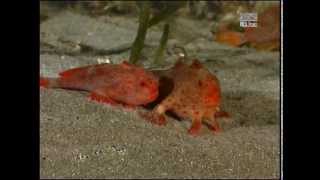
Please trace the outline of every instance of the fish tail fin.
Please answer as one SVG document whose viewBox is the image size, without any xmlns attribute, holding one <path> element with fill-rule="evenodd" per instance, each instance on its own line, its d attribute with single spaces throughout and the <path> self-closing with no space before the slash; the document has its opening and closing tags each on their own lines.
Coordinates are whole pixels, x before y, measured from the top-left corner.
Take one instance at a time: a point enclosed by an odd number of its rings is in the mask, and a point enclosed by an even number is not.
<svg viewBox="0 0 320 180">
<path fill-rule="evenodd" d="M 40 77 L 40 87 L 49 88 L 55 88 L 59 87 L 58 81 L 57 80 L 59 79 L 55 78 L 50 78 Z"/>
</svg>

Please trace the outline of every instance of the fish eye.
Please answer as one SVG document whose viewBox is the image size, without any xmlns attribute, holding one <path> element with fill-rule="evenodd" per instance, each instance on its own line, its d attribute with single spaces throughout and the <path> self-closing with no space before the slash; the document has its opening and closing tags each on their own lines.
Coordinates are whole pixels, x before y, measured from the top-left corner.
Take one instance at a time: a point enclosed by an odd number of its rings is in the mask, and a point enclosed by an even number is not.
<svg viewBox="0 0 320 180">
<path fill-rule="evenodd" d="M 146 84 L 143 80 L 141 83 L 140 81 L 140 86 L 145 87 L 146 85 Z"/>
</svg>

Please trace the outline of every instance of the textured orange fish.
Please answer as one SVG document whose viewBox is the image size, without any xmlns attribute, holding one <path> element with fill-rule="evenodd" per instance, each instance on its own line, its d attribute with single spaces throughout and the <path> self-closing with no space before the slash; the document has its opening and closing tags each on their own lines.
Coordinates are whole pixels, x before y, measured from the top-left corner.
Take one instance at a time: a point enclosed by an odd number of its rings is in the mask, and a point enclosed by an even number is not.
<svg viewBox="0 0 320 180">
<path fill-rule="evenodd" d="M 120 104 L 131 106 L 143 105 L 153 101 L 158 97 L 158 78 L 151 73 L 140 67 L 124 62 L 119 64 L 103 64 L 86 66 L 72 69 L 59 73 L 60 78 L 48 78 L 40 77 L 40 86 L 48 88 L 58 88 L 78 90 L 89 91 L 90 93 L 90 99 L 101 102 L 115 105 Z"/>
<path fill-rule="evenodd" d="M 164 115 L 166 111 L 172 112 L 179 117 L 184 119 L 191 118 L 192 120 L 192 124 L 189 133 L 193 135 L 197 135 L 201 128 L 204 119 L 215 134 L 221 131 L 219 124 L 216 117 L 221 116 L 228 116 L 228 113 L 220 111 L 221 93 L 219 82 L 215 75 L 211 74 L 198 60 L 194 60 L 192 64 L 188 65 L 180 61 L 177 62 L 173 68 L 161 75 L 162 79 L 168 79 L 163 81 L 160 78 L 160 95 L 163 90 L 168 88 L 161 84 L 162 83 L 168 83 L 172 78 L 173 82 L 173 89 L 166 92 L 168 95 L 154 108 L 152 112 L 142 113 L 140 114 L 148 120 L 156 124 L 162 125 L 166 123 L 166 120 Z"/>
<path fill-rule="evenodd" d="M 238 47 L 245 44 L 249 44 L 250 46 L 255 48 L 259 50 L 278 50 L 280 46 L 280 6 L 273 6 L 266 9 L 263 13 L 258 14 L 258 23 L 257 27 L 248 27 L 244 28 L 244 33 L 239 32 L 231 30 L 231 25 L 222 23 L 219 28 L 218 33 L 217 31 L 215 41 L 222 43 L 227 44 L 231 46 Z"/>
</svg>

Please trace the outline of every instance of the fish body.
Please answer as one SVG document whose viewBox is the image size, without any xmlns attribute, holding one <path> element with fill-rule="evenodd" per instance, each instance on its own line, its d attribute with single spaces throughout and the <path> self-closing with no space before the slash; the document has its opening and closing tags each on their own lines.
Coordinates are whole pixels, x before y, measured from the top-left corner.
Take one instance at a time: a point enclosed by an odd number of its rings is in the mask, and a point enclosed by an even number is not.
<svg viewBox="0 0 320 180">
<path fill-rule="evenodd" d="M 59 73 L 59 78 L 50 78 L 40 77 L 40 86 L 47 88 L 57 88 L 77 90 L 87 91 L 90 92 L 89 98 L 93 100 L 110 104 L 122 104 L 134 106 L 150 103 L 158 97 L 158 78 L 151 73 L 140 67 L 125 62 L 118 64 L 105 64 L 91 65 L 72 69 Z"/>
<path fill-rule="evenodd" d="M 221 33 L 217 33 L 216 36 L 215 41 L 217 41 L 221 43 L 227 44 L 231 46 L 238 47 L 242 45 L 247 42 L 247 40 L 244 35 L 243 33 L 232 31 L 228 31 Z"/>
</svg>

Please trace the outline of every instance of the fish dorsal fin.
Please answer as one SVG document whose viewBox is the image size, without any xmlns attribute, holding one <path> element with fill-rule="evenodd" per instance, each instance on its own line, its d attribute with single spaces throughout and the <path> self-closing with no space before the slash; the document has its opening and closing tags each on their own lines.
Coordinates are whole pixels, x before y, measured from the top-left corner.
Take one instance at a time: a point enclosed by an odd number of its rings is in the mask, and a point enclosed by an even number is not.
<svg viewBox="0 0 320 180">
<path fill-rule="evenodd" d="M 204 66 L 198 61 L 200 60 L 194 59 L 192 62 L 191 67 L 197 68 L 201 68 Z"/>
<path fill-rule="evenodd" d="M 174 66 L 176 68 L 184 65 L 185 64 L 181 58 L 179 58 L 176 62 Z"/>
<path fill-rule="evenodd" d="M 64 77 L 68 77 L 72 75 L 77 74 L 84 72 L 87 68 L 88 67 L 77 67 L 79 68 L 75 68 L 63 71 L 59 73 L 59 76 Z"/>
<path fill-rule="evenodd" d="M 129 61 L 125 60 L 119 65 L 124 68 L 129 69 L 133 66 L 129 63 L 127 62 Z"/>
</svg>

